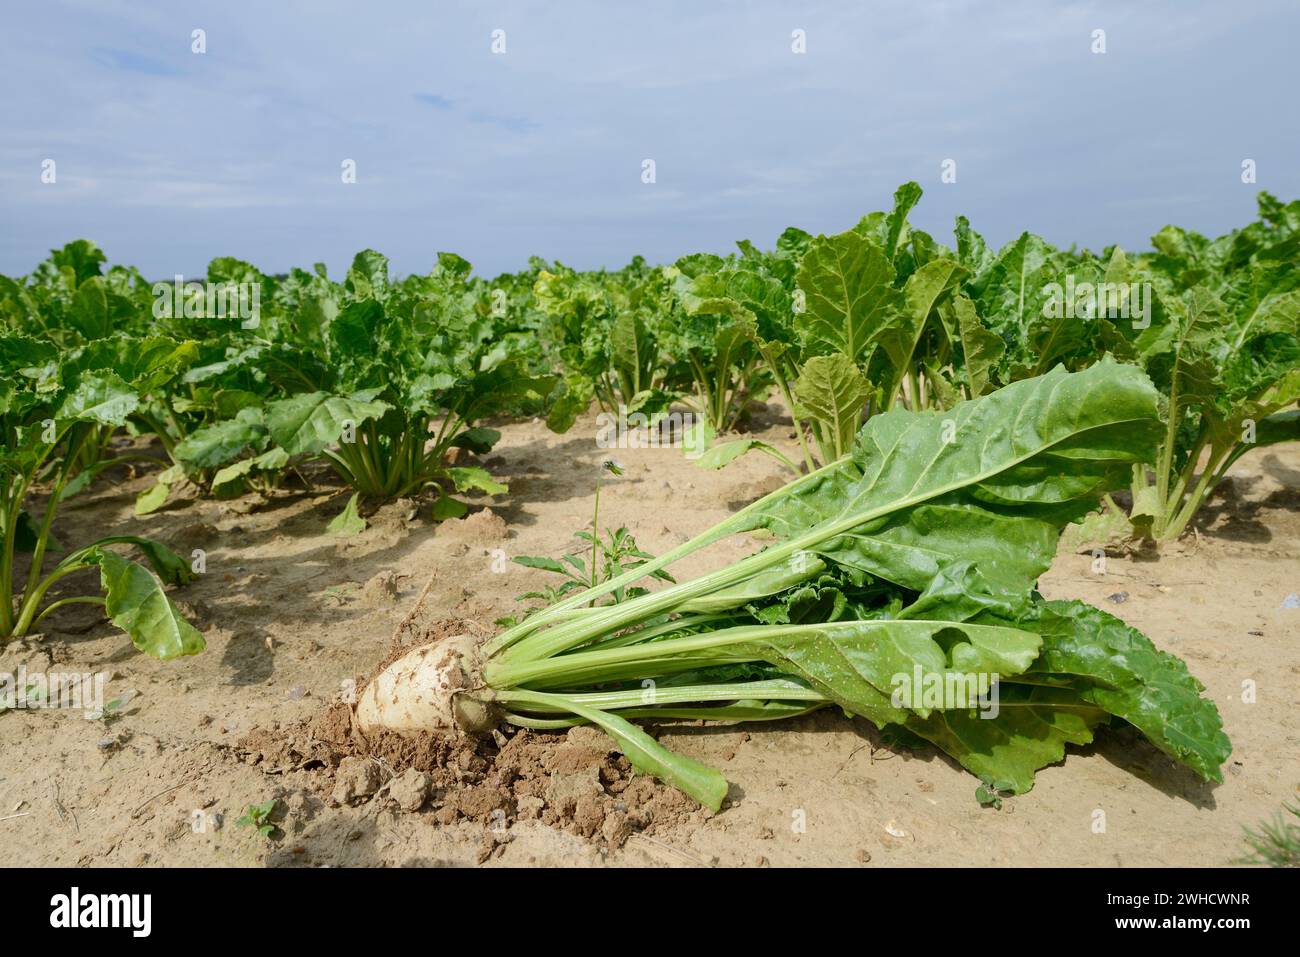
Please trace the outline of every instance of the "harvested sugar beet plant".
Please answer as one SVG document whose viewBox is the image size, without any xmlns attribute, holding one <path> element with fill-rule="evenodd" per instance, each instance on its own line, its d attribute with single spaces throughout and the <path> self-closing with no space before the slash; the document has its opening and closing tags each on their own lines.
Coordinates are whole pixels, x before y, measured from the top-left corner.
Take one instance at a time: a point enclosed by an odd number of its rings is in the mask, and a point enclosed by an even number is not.
<svg viewBox="0 0 1300 957">
<path fill-rule="evenodd" d="M 728 788 L 718 771 L 666 749 L 632 721 L 779 719 L 833 705 L 896 732 L 897 741 L 938 746 L 995 790 L 1021 793 L 1031 788 L 1036 770 L 1063 759 L 1067 744 L 1086 745 L 1100 726 L 1127 722 L 1163 752 L 1207 779 L 1218 780 L 1230 747 L 1216 709 L 1183 664 L 1123 622 L 1079 601 L 1044 600 L 1035 584 L 1052 560 L 1060 532 L 1130 480 L 1134 466 L 1148 461 L 1162 434 L 1157 391 L 1141 370 L 1105 359 L 1077 373 L 1059 368 L 941 411 L 894 408 L 869 418 L 847 455 L 785 485 L 673 551 L 586 591 L 566 596 L 478 647 L 466 637 L 419 647 L 393 663 L 366 687 L 356 710 L 362 730 L 482 732 L 500 723 L 543 729 L 590 723 L 607 730 L 637 769 L 652 774 L 716 811 Z M 773 542 L 740 562 L 621 601 L 612 600 L 620 590 L 729 535 L 762 529 Z M 910 686 L 968 687 L 972 678 L 995 681 L 996 708 L 906 692 Z"/>
</svg>

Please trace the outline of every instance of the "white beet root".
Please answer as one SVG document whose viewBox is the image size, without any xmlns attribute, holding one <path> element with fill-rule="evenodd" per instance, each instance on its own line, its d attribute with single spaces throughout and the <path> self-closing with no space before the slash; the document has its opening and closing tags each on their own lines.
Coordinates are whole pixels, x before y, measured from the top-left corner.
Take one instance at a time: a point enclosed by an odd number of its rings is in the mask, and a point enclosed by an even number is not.
<svg viewBox="0 0 1300 957">
<path fill-rule="evenodd" d="M 475 641 L 471 636 L 459 635 L 416 647 L 388 666 L 363 689 L 355 713 L 357 725 L 362 732 L 390 731 L 406 735 L 433 732 L 484 733 L 494 725 L 491 705 L 466 694 L 479 687 L 474 666 Z"/>
</svg>

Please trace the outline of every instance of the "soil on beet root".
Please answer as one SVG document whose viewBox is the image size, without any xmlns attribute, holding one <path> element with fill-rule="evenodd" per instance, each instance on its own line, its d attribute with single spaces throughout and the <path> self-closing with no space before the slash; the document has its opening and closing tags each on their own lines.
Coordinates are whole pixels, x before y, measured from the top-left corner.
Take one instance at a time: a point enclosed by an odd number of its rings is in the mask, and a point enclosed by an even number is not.
<svg viewBox="0 0 1300 957">
<path fill-rule="evenodd" d="M 654 834 L 658 830 L 709 817 L 709 812 L 676 790 L 638 773 L 601 730 L 579 726 L 564 732 L 536 732 L 504 726 L 489 736 L 480 739 L 431 733 L 409 736 L 386 732 L 366 734 L 357 729 L 350 704 L 336 702 L 306 721 L 273 729 L 254 728 L 238 742 L 239 755 L 246 762 L 277 772 L 296 770 L 319 771 L 312 777 L 317 794 L 329 803 L 355 806 L 376 801 L 409 813 L 429 814 L 440 825 L 466 820 L 503 831 L 517 821 L 536 821 L 617 849 L 634 833 Z M 423 623 L 414 614 L 398 625 L 390 651 L 377 665 L 370 678 L 416 645 L 465 632 L 468 623 L 460 619 L 440 619 Z"/>
</svg>

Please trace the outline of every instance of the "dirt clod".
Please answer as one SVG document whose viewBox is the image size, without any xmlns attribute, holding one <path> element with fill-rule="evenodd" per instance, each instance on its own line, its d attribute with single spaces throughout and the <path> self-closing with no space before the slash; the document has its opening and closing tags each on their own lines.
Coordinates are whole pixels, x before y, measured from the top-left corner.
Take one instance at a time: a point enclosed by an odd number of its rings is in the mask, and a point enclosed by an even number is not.
<svg viewBox="0 0 1300 957">
<path fill-rule="evenodd" d="M 335 776 L 335 785 L 331 796 L 334 803 L 344 805 L 353 803 L 359 799 L 373 795 L 380 785 L 380 775 L 378 766 L 372 760 L 362 757 L 346 757 L 340 763 Z"/>
<path fill-rule="evenodd" d="M 387 792 L 389 797 L 395 801 L 402 811 L 413 812 L 420 810 L 428 799 L 432 782 L 428 775 L 414 768 L 409 768 L 389 782 Z"/>
<path fill-rule="evenodd" d="M 396 602 L 399 592 L 398 579 L 395 573 L 389 569 L 378 573 L 367 581 L 363 586 L 361 592 L 361 602 L 366 607 L 378 608 L 391 606 Z"/>
<path fill-rule="evenodd" d="M 350 707 L 337 703 L 310 720 L 273 731 L 258 728 L 242 739 L 236 753 L 272 774 L 288 768 L 314 768 L 322 772 L 321 787 L 333 805 L 355 805 L 377 796 L 399 811 L 412 812 L 431 806 L 433 820 L 443 826 L 469 820 L 501 834 L 518 821 L 534 821 L 584 837 L 608 847 L 620 847 L 634 832 L 649 834 L 693 820 L 703 821 L 708 814 L 683 794 L 645 776 L 635 776 L 628 760 L 614 749 L 613 742 L 597 729 L 579 726 L 562 733 L 519 731 L 481 739 L 380 734 L 363 737 L 353 726 Z M 448 625 L 441 623 L 422 630 L 441 631 Z"/>
<path fill-rule="evenodd" d="M 504 519 L 490 508 L 485 508 L 468 516 L 459 522 L 454 531 L 461 540 L 479 544 L 489 544 L 505 540 L 509 532 L 508 526 Z"/>
</svg>

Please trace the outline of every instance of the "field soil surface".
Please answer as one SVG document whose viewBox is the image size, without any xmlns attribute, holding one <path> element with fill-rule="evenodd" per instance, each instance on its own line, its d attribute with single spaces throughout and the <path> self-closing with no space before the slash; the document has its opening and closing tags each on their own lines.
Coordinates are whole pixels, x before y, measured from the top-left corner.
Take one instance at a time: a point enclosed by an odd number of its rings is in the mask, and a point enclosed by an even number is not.
<svg viewBox="0 0 1300 957">
<path fill-rule="evenodd" d="M 363 534 L 338 539 L 325 531 L 348 497 L 322 473 L 308 474 L 314 490 L 221 502 L 182 496 L 151 517 L 133 516 L 134 497 L 152 478 L 118 471 L 63 507 L 55 532 L 67 544 L 131 529 L 206 555 L 206 574 L 173 594 L 208 639 L 205 653 L 165 664 L 138 653 L 89 606 L 70 606 L 50 619 L 44 635 L 0 648 L 0 672 L 104 672 L 106 700 L 126 700 L 120 717 L 105 722 L 68 710 L 15 709 L 0 715 L 0 836 L 14 865 L 458 866 L 463 865 L 857 866 L 994 865 L 1219 865 L 1243 854 L 1242 828 L 1271 818 L 1300 786 L 1300 501 L 1300 445 L 1254 451 L 1240 461 L 1191 534 L 1157 554 L 1112 555 L 1099 567 L 1091 554 L 1063 549 L 1041 587 L 1049 598 L 1082 598 L 1122 617 L 1183 658 L 1219 706 L 1234 747 L 1222 785 L 1205 785 L 1130 731 L 1102 731 L 1097 743 L 1040 772 L 1034 790 L 987 809 L 975 801 L 976 780 L 937 751 L 895 751 L 868 723 L 828 710 L 790 722 L 744 726 L 665 725 L 654 732 L 671 747 L 721 769 L 732 786 L 722 812 L 711 816 L 671 789 L 637 776 L 594 730 L 503 736 L 472 746 L 386 740 L 358 743 L 343 702 L 403 644 L 449 633 L 493 634 L 495 620 L 520 609 L 514 596 L 549 583 L 547 573 L 510 564 L 510 555 L 562 555 L 590 518 L 600 462 L 615 457 L 627 471 L 602 483 L 601 525 L 626 525 L 645 549 L 659 554 L 784 482 L 778 462 L 753 454 L 716 473 L 699 470 L 677 448 L 598 450 L 591 418 L 559 437 L 537 422 L 503 423 L 501 444 L 484 460 L 512 491 L 464 520 L 433 524 L 427 502 L 397 502 L 377 510 Z M 673 567 L 679 579 L 735 559 L 763 545 L 743 536 Z M 756 421 L 755 431 L 793 453 L 789 420 L 773 411 Z M 275 798 L 270 840 L 238 821 L 248 806 Z"/>
</svg>

